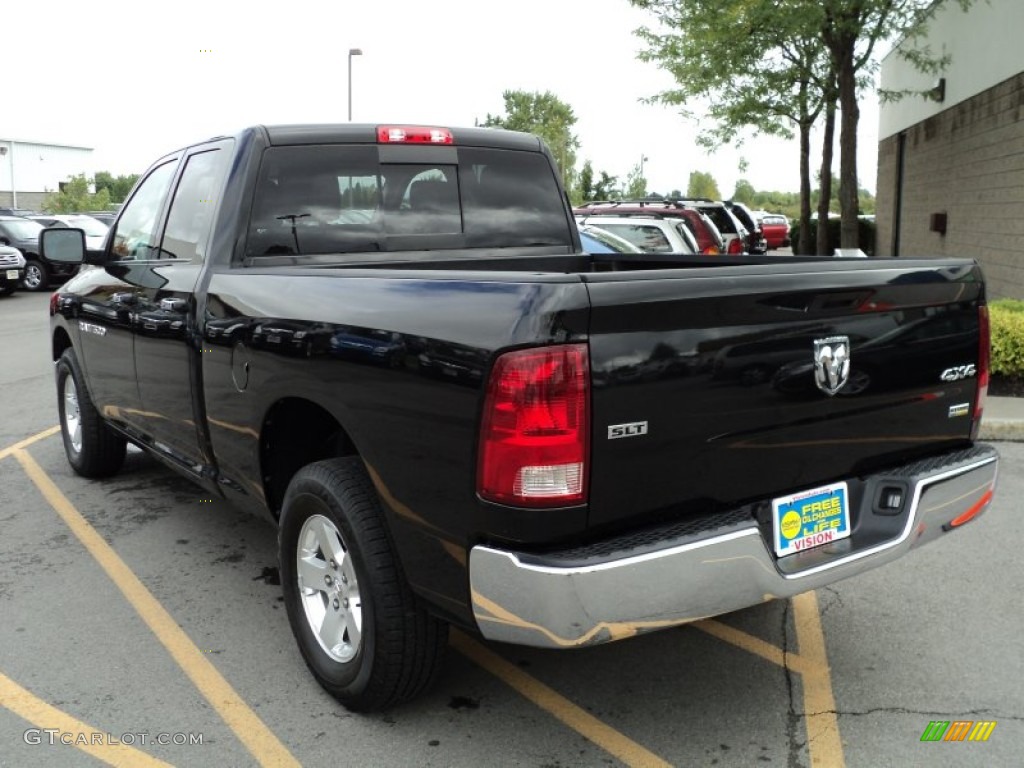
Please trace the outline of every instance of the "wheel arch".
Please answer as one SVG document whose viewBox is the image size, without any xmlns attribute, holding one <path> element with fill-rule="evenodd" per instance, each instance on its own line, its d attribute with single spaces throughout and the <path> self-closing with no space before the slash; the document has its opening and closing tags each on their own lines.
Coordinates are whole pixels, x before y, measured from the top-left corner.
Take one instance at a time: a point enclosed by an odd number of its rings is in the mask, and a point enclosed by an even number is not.
<svg viewBox="0 0 1024 768">
<path fill-rule="evenodd" d="M 275 518 L 279 517 L 286 490 L 292 478 L 303 467 L 320 460 L 360 455 L 356 445 L 335 415 L 318 403 L 302 397 L 285 397 L 276 401 L 266 410 L 260 430 L 259 455 L 261 477 L 267 506 Z"/>
<path fill-rule="evenodd" d="M 64 327 L 58 327 L 53 331 L 52 342 L 52 350 L 51 352 L 53 361 L 59 360 L 65 350 L 73 346 L 69 333 Z"/>
</svg>

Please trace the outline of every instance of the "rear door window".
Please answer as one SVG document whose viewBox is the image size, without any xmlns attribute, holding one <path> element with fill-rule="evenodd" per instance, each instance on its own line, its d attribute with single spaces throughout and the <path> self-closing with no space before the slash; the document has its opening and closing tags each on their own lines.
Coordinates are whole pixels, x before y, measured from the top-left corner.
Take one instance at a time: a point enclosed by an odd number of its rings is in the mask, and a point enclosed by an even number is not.
<svg viewBox="0 0 1024 768">
<path fill-rule="evenodd" d="M 726 234 L 738 234 L 738 230 L 735 221 L 724 206 L 708 206 L 700 208 L 712 221 L 721 233 Z"/>
<path fill-rule="evenodd" d="M 220 190 L 227 164 L 228 152 L 218 149 L 192 154 L 188 159 L 176 189 L 168 217 L 159 257 L 201 262 L 205 257 L 206 243 L 211 229 L 216 203 L 215 197 Z"/>
</svg>

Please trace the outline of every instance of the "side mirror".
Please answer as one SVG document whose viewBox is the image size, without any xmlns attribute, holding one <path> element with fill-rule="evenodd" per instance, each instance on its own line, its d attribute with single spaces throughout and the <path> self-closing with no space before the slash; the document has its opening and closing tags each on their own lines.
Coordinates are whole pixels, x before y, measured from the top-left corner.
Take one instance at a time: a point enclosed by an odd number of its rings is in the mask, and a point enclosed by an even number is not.
<svg viewBox="0 0 1024 768">
<path fill-rule="evenodd" d="M 45 259 L 58 263 L 81 264 L 85 259 L 85 235 L 83 229 L 73 228 L 49 228 L 41 231 L 39 237 L 39 244 L 41 256 Z"/>
</svg>

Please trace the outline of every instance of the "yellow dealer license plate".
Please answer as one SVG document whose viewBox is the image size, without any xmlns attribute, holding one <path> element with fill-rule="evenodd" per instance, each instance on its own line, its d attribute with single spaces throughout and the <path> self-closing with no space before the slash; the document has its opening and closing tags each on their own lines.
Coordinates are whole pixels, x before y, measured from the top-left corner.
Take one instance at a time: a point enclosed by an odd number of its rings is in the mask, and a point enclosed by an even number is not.
<svg viewBox="0 0 1024 768">
<path fill-rule="evenodd" d="M 774 546 L 776 555 L 782 557 L 833 542 L 850 536 L 848 489 L 844 481 L 772 500 L 773 516 Z"/>
</svg>

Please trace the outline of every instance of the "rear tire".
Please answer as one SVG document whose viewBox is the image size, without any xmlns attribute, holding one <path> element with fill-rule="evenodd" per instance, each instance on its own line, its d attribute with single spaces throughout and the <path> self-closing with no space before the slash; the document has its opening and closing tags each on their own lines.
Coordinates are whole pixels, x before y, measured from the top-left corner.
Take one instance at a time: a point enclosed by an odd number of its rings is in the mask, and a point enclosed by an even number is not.
<svg viewBox="0 0 1024 768">
<path fill-rule="evenodd" d="M 61 430 L 65 450 L 69 463 L 77 474 L 91 478 L 105 477 L 116 473 L 122 465 L 126 454 L 126 440 L 103 421 L 93 404 L 73 348 L 67 348 L 57 362 L 56 378 Z"/>
<path fill-rule="evenodd" d="M 447 642 L 448 625 L 427 613 L 408 586 L 386 531 L 382 506 L 360 458 L 344 458 L 318 462 L 304 467 L 293 478 L 285 495 L 279 533 L 279 555 L 282 589 L 291 627 L 307 666 L 320 685 L 347 708 L 354 711 L 379 710 L 413 698 L 430 685 L 441 668 Z"/>
</svg>

